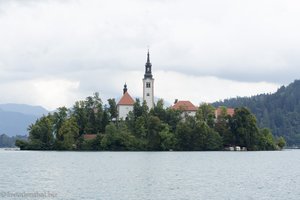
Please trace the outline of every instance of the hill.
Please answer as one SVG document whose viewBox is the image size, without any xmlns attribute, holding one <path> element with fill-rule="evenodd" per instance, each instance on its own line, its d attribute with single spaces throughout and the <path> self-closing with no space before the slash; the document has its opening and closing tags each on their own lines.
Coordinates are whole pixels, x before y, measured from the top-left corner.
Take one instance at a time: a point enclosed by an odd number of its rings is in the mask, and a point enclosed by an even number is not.
<svg viewBox="0 0 300 200">
<path fill-rule="evenodd" d="M 48 111 L 44 108 L 40 106 L 35 106 L 23 104 L 14 104 L 11 103 L 7 104 L 0 104 L 0 110 L 5 111 L 21 113 L 26 115 L 43 116 L 41 115 L 46 114 L 50 111 Z"/>
<path fill-rule="evenodd" d="M 300 80 L 296 80 L 286 87 L 284 86 L 278 89 L 276 93 L 270 94 L 263 94 L 250 97 L 240 97 L 229 99 L 224 100 L 219 102 L 213 103 L 214 106 L 239 107 L 244 106 L 250 109 L 256 116 L 260 127 L 269 127 L 272 131 L 274 135 L 279 136 L 284 136 L 288 143 L 288 145 L 295 145 L 300 146 Z"/>
<path fill-rule="evenodd" d="M 0 134 L 5 134 L 9 136 L 23 135 L 27 134 L 27 129 L 29 125 L 33 123 L 40 117 L 44 114 L 48 114 L 48 111 L 42 107 L 38 106 L 33 106 L 22 104 L 0 104 Z"/>
</svg>

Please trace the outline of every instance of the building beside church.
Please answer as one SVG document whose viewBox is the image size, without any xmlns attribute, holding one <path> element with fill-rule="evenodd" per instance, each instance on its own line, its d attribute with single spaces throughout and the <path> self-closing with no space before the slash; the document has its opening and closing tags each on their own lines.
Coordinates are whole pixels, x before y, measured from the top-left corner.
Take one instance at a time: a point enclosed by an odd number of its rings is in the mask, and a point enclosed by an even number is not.
<svg viewBox="0 0 300 200">
<path fill-rule="evenodd" d="M 130 95 L 127 90 L 127 87 L 126 82 L 123 89 L 123 95 L 119 101 L 117 105 L 118 115 L 118 119 L 122 119 L 125 120 L 127 116 L 130 111 L 133 111 L 133 106 L 135 102 L 133 98 Z"/>
<path fill-rule="evenodd" d="M 181 101 L 175 100 L 175 102 L 173 106 L 172 105 L 172 109 L 178 110 L 182 111 L 182 117 L 184 118 L 186 115 L 194 117 L 195 116 L 198 109 L 198 107 L 197 107 L 189 101 Z"/>
<path fill-rule="evenodd" d="M 218 107 L 215 111 L 215 119 L 218 119 L 221 115 L 222 117 L 222 113 L 224 115 L 228 115 L 232 117 L 234 114 L 235 113 L 234 108 L 228 108 L 222 107 Z"/>
</svg>

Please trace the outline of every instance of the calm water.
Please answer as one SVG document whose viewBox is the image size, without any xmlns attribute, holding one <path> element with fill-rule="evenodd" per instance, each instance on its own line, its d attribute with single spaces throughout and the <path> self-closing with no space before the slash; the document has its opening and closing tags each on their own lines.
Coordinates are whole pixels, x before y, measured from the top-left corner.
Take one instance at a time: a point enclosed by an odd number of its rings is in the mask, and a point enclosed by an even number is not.
<svg viewBox="0 0 300 200">
<path fill-rule="evenodd" d="M 119 199 L 138 200 L 148 199 L 153 200 L 218 199 L 223 200 L 230 199 L 277 199 L 283 200 L 292 199 L 296 200 L 300 199 L 300 149 L 291 151 L 271 152 L 30 152 L 22 151 L 18 152 L 0 151 L 0 199 L 80 199 L 97 200 L 105 199 L 121 200 Z"/>
</svg>

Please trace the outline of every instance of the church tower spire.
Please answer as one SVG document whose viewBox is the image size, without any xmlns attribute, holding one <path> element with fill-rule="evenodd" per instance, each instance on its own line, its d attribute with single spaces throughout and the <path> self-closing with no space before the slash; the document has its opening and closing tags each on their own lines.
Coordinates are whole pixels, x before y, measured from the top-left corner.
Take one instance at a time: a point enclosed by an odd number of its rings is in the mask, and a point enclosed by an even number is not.
<svg viewBox="0 0 300 200">
<path fill-rule="evenodd" d="M 147 57 L 147 61 L 145 65 L 145 72 L 143 82 L 143 100 L 147 102 L 146 103 L 149 109 L 153 108 L 154 106 L 154 80 L 152 74 L 152 65 L 150 61 L 150 57 L 149 48 L 148 50 Z"/>
<path fill-rule="evenodd" d="M 150 61 L 150 57 L 149 48 L 148 50 L 147 57 L 147 61 L 145 65 L 145 71 L 144 78 L 152 78 L 152 68 L 151 70 L 152 66 L 152 65 Z"/>
<path fill-rule="evenodd" d="M 124 95 L 127 91 L 127 84 L 125 82 L 123 90 L 123 93 Z"/>
</svg>

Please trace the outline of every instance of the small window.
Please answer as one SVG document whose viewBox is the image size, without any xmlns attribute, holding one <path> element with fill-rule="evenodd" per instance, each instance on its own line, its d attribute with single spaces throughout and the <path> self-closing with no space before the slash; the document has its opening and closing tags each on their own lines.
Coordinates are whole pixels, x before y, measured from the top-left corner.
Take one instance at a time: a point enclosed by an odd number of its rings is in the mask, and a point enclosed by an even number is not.
<svg viewBox="0 0 300 200">
<path fill-rule="evenodd" d="M 147 96 L 150 96 L 149 92 L 148 94 L 147 92 Z"/>
<path fill-rule="evenodd" d="M 147 82 L 146 84 L 146 88 L 150 88 L 151 86 L 150 82 Z"/>
</svg>

